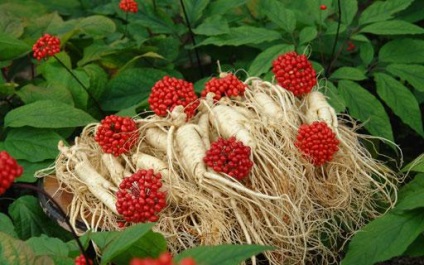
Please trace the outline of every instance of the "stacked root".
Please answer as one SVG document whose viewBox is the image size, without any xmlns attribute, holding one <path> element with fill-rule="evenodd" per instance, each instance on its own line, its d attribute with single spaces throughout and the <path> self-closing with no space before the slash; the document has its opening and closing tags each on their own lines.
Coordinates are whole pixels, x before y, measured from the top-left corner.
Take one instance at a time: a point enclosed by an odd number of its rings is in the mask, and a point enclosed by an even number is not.
<svg viewBox="0 0 424 265">
<path fill-rule="evenodd" d="M 356 133 L 354 122 L 338 119 L 322 95 L 316 91 L 302 98 L 296 97 L 290 92 L 272 83 L 256 78 L 248 78 L 244 83 L 247 87 L 244 96 L 230 98 L 224 97 L 214 102 L 212 92 L 200 100 L 196 115 L 189 120 L 180 105 L 165 117 L 160 117 L 154 114 L 135 118 L 139 135 L 136 146 L 128 152 L 117 157 L 104 153 L 95 140 L 95 133 L 99 124 L 88 125 L 72 146 L 58 145 L 61 153 L 56 162 L 55 175 L 61 184 L 61 188 L 74 194 L 73 201 L 68 211 L 73 225 L 82 221 L 89 230 L 120 230 L 131 224 L 125 222 L 116 210 L 116 192 L 122 179 L 131 175 L 140 169 L 151 169 L 162 174 L 163 189 L 167 194 L 167 206 L 160 214 L 154 230 L 160 232 L 166 237 L 170 250 L 175 253 L 198 245 L 237 244 L 259 244 L 273 246 L 277 248 L 264 254 L 271 264 L 336 263 L 338 250 L 346 240 L 366 222 L 382 213 L 381 204 L 387 209 L 394 203 L 396 190 L 397 176 L 383 164 L 373 159 L 360 142 L 366 137 Z M 209 169 L 203 162 L 203 158 L 211 143 L 220 137 L 227 138 L 233 136 L 251 148 L 251 159 L 254 164 L 248 177 L 239 181 L 227 175 Z M 299 127 L 305 123 L 309 124 L 322 119 L 335 131 L 340 142 L 339 149 L 332 160 L 320 166 L 316 166 L 298 151 L 295 143 Z"/>
</svg>

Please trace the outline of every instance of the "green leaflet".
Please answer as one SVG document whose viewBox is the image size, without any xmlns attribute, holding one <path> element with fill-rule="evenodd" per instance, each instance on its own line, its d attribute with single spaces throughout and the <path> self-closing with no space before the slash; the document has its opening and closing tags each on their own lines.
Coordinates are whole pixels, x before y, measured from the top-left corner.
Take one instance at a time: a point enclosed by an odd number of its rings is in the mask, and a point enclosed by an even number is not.
<svg viewBox="0 0 424 265">
<path fill-rule="evenodd" d="M 393 20 L 389 21 L 377 22 L 366 26 L 359 31 L 365 33 L 370 33 L 378 35 L 393 35 L 416 34 L 423 34 L 424 30 L 423 28 L 408 22 L 400 20 Z"/>
<path fill-rule="evenodd" d="M 21 159 L 26 160 L 32 162 L 38 162 L 43 161 L 49 159 L 55 159 L 59 152 L 57 146 L 58 142 L 64 139 L 58 134 L 52 130 L 23 127 L 19 128 L 12 128 L 9 132 L 4 143 L 5 145 L 5 149 L 16 159 Z"/>
<path fill-rule="evenodd" d="M 424 230 L 424 213 L 421 208 L 416 210 L 400 213 L 386 213 L 385 215 L 374 220 L 368 224 L 359 232 L 353 237 L 349 245 L 347 253 L 344 259 L 342 260 L 341 265 L 372 265 L 377 262 L 387 260 L 393 257 L 401 255 L 407 248 Z"/>
<path fill-rule="evenodd" d="M 375 79 L 377 86 L 377 93 L 383 100 L 403 122 L 407 124 L 419 134 L 424 137 L 423 125 L 422 121 L 421 112 L 420 108 L 416 99 L 409 89 L 396 80 L 392 77 L 388 75 L 381 73 L 375 73 Z"/>
<path fill-rule="evenodd" d="M 174 258 L 177 262 L 181 261 L 185 257 L 193 257 L 198 264 L 207 265 L 214 265 L 218 264 L 223 265 L 237 265 L 249 258 L 264 251 L 273 249 L 274 248 L 269 246 L 253 245 L 220 245 L 216 246 L 203 246 L 197 247 L 183 251 L 178 255 Z"/>
<path fill-rule="evenodd" d="M 365 123 L 364 126 L 370 133 L 376 136 L 380 136 L 393 142 L 393 134 L 389 118 L 381 102 L 373 95 L 360 85 L 352 81 L 342 80 L 338 82 L 338 89 L 340 94 L 344 100 L 348 109 L 349 114 L 353 117 Z"/>
<path fill-rule="evenodd" d="M 374 22 L 388 20 L 392 18 L 394 14 L 407 8 L 415 0 L 391 0 L 387 1 L 377 1 L 373 3 L 364 10 L 361 14 L 359 18 L 359 25 L 362 25 Z"/>
<path fill-rule="evenodd" d="M 4 61 L 9 60 L 16 59 L 26 54 L 31 50 L 31 46 L 21 40 L 17 39 L 11 35 L 4 33 L 0 33 L 0 61 Z"/>
<path fill-rule="evenodd" d="M 29 104 L 28 104 L 12 110 L 5 116 L 5 127 L 18 127 L 29 126 L 37 128 L 66 128 L 82 126 L 97 121 L 87 113 L 79 109 L 77 109 L 69 105 L 58 101 L 46 100 L 42 100 Z"/>
<path fill-rule="evenodd" d="M 378 57 L 379 61 L 383 62 L 392 63 L 409 63 L 407 64 L 416 63 L 424 63 L 424 40 L 415 39 L 407 38 L 401 38 L 390 41 L 383 45 L 379 52 Z"/>
<path fill-rule="evenodd" d="M 365 74 L 365 70 L 357 68 L 351 67 L 341 67 L 332 73 L 332 74 L 329 79 L 341 79 L 358 81 L 367 79 L 367 77 Z"/>
<path fill-rule="evenodd" d="M 228 34 L 210 37 L 201 42 L 198 46 L 206 45 L 210 45 L 210 44 L 218 46 L 230 45 L 231 46 L 238 46 L 248 44 L 256 44 L 276 40 L 280 38 L 280 33 L 276 31 L 263 28 L 254 27 L 250 26 L 241 26 L 234 28 L 230 28 L 230 33 Z"/>
<path fill-rule="evenodd" d="M 407 81 L 410 84 L 416 89 L 422 92 L 424 92 L 424 67 L 423 65 L 413 64 L 389 64 L 386 69 L 387 71 L 403 80 Z"/>
</svg>

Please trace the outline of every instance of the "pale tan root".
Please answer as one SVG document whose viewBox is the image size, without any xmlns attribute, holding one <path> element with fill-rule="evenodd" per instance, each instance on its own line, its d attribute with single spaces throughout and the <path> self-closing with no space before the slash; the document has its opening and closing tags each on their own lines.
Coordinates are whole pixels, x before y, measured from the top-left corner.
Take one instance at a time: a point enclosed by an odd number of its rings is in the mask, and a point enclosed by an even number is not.
<svg viewBox="0 0 424 265">
<path fill-rule="evenodd" d="M 114 183 L 116 187 L 120 187 L 119 186 L 121 182 L 124 177 L 125 169 L 121 163 L 116 157 L 111 154 L 103 153 L 105 154 L 102 154 L 101 158 L 104 163 L 104 165 L 108 170 L 110 174 L 110 178 L 113 183 Z"/>
<path fill-rule="evenodd" d="M 253 150 L 257 144 L 248 129 L 248 119 L 244 116 L 230 107 L 223 105 L 217 105 L 212 108 L 212 111 L 209 116 L 212 124 L 216 127 L 219 133 L 223 136 L 227 138 L 234 136 L 237 140 L 241 141 L 245 145 L 251 147 Z"/>
<path fill-rule="evenodd" d="M 306 111 L 305 118 L 307 123 L 309 124 L 315 121 L 322 121 L 326 122 L 328 126 L 336 132 L 338 127 L 338 122 L 336 114 L 334 109 L 327 101 L 325 97 L 321 92 L 317 91 L 312 91 L 307 95 L 306 95 L 304 99 L 306 102 Z"/>
<path fill-rule="evenodd" d="M 192 124 L 185 124 L 176 130 L 175 140 L 178 154 L 176 154 L 178 160 L 179 158 L 188 176 L 193 180 L 202 182 L 201 181 L 206 170 L 203 160 L 206 152 L 206 149 L 201 136 L 201 132 L 200 128 L 196 125 Z"/>
<path fill-rule="evenodd" d="M 147 128 L 145 132 L 145 139 L 148 144 L 162 151 L 166 152 L 167 148 L 167 133 L 160 129 L 160 128 L 153 127 L 151 128 Z"/>
</svg>

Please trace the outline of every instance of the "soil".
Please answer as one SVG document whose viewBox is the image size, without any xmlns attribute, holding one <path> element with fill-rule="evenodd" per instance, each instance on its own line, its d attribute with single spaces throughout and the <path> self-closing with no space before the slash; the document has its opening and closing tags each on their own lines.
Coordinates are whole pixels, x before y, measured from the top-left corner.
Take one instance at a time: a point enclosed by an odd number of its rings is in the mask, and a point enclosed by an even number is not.
<svg viewBox="0 0 424 265">
<path fill-rule="evenodd" d="M 374 264 L 377 265 L 424 265 L 424 257 L 398 257 L 390 260 Z"/>
</svg>

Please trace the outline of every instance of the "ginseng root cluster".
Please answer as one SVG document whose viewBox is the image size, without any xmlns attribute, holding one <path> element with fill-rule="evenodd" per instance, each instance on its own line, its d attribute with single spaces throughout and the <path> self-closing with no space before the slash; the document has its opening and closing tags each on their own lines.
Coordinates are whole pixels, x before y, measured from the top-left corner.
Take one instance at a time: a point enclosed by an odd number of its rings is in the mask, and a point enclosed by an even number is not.
<svg viewBox="0 0 424 265">
<path fill-rule="evenodd" d="M 197 97 L 191 83 L 171 77 L 165 77 L 156 83 L 148 100 L 154 113 L 143 113 L 135 117 L 117 118 L 112 122 L 110 117 L 98 123 L 88 124 L 70 147 L 59 143 L 60 153 L 53 172 L 63 189 L 74 194 L 68 213 L 73 224 L 82 223 L 90 230 L 119 230 L 138 222 L 156 222 L 154 230 L 162 233 L 167 238 L 169 251 L 175 254 L 185 249 L 201 245 L 234 244 L 257 244 L 274 246 L 275 250 L 264 252 L 269 264 L 337 263 L 339 246 L 369 220 L 382 214 L 381 205 L 393 205 L 399 177 L 381 162 L 373 158 L 362 144 L 368 137 L 357 133 L 355 122 L 346 115 L 344 119 L 339 118 L 317 86 L 316 75 L 306 57 L 292 53 L 277 58 L 274 65 L 277 82 L 269 82 L 257 77 L 249 77 L 243 81 L 234 79 L 235 74 L 228 74 L 223 80 L 213 79 L 201 97 Z M 47 169 L 38 173 L 52 174 Z"/>
</svg>

